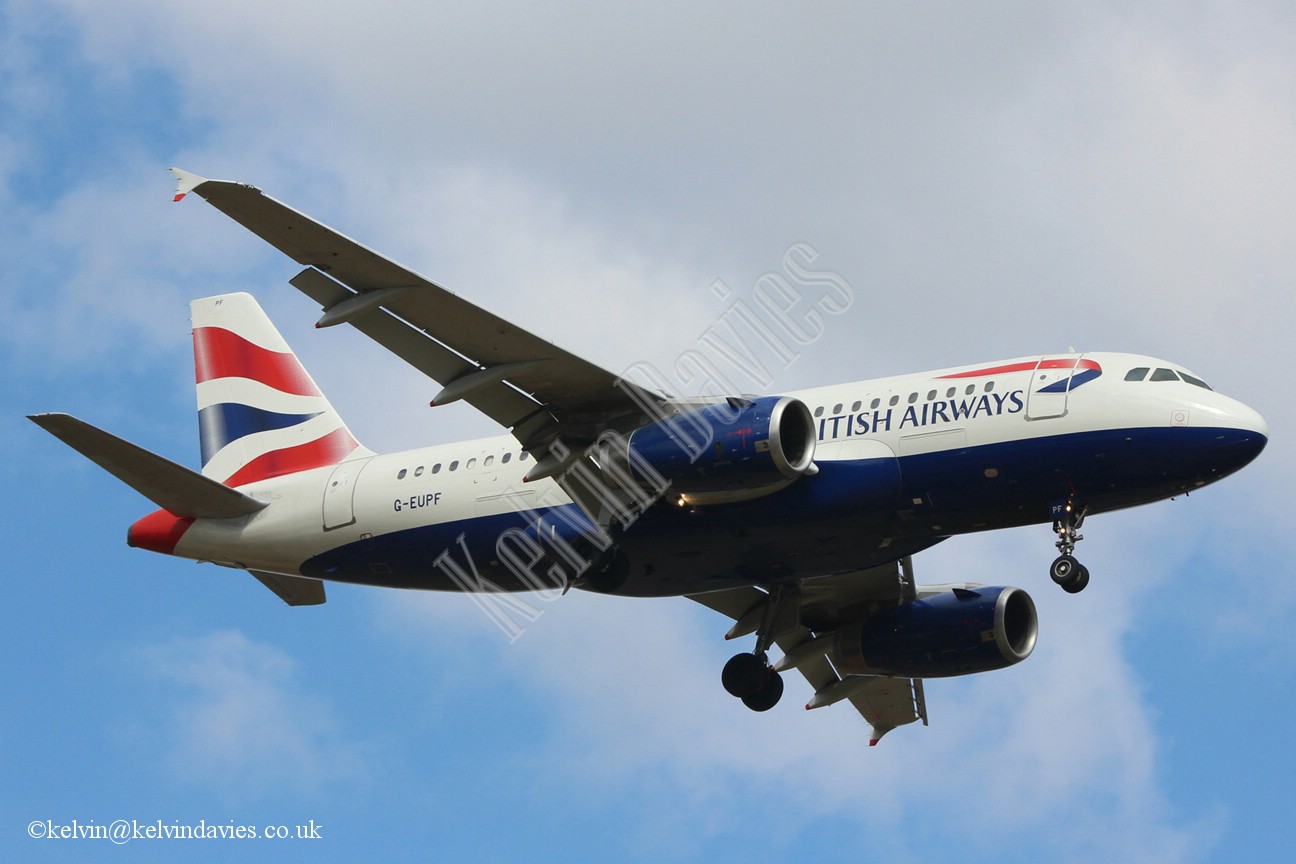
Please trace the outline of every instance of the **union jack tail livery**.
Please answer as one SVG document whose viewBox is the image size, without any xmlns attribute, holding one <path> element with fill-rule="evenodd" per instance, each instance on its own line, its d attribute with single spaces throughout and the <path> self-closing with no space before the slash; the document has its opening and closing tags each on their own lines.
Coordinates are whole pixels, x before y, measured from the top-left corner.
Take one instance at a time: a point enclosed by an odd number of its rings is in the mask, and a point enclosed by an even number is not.
<svg viewBox="0 0 1296 864">
<path fill-rule="evenodd" d="M 359 444 L 255 300 L 245 292 L 198 299 L 191 303 L 196 382 L 203 474 L 233 487 L 344 461 L 350 457 L 370 454 Z"/>
</svg>

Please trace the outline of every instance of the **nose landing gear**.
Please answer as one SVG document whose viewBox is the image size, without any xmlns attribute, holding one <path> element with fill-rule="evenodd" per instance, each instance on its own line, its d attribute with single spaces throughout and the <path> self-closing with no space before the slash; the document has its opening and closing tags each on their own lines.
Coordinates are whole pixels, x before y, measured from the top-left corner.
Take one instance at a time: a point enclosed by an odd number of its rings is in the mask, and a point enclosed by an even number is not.
<svg viewBox="0 0 1296 864">
<path fill-rule="evenodd" d="M 1053 505 L 1052 511 L 1055 517 L 1053 528 L 1059 539 L 1055 545 L 1061 554 L 1050 565 L 1050 578 L 1068 593 L 1078 593 L 1088 585 L 1090 576 L 1088 569 L 1078 562 L 1073 556 L 1075 545 L 1084 538 L 1077 532 L 1083 523 L 1087 509 L 1072 500 Z"/>
</svg>

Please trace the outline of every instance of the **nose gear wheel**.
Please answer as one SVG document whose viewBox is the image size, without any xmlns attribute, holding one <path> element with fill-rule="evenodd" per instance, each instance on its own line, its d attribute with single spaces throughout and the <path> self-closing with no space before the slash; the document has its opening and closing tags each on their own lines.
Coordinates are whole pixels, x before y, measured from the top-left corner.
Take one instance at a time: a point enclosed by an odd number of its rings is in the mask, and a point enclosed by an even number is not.
<svg viewBox="0 0 1296 864">
<path fill-rule="evenodd" d="M 1056 518 L 1052 528 L 1059 538 L 1055 545 L 1060 554 L 1050 565 L 1050 578 L 1065 591 L 1073 594 L 1081 591 L 1089 584 L 1089 571 L 1073 557 L 1074 546 L 1084 538 L 1078 532 L 1083 523 L 1088 509 L 1069 499 L 1064 504 L 1054 507 Z"/>
<path fill-rule="evenodd" d="M 1089 570 L 1070 555 L 1064 554 L 1053 561 L 1050 570 L 1050 575 L 1053 581 L 1069 593 L 1077 593 L 1085 588 L 1089 581 Z"/>
</svg>

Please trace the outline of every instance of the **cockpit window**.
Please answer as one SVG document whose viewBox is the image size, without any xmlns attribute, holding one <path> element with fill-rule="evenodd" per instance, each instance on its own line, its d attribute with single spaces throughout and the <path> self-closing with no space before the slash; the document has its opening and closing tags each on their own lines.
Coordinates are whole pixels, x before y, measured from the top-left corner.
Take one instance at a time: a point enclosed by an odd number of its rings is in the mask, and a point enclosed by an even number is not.
<svg viewBox="0 0 1296 864">
<path fill-rule="evenodd" d="M 1201 379 L 1182 371 L 1165 368 L 1156 368 L 1148 379 L 1149 367 L 1135 367 L 1126 373 L 1124 380 L 1138 382 L 1146 379 L 1152 381 L 1181 381 L 1209 390 L 1213 389 Z"/>
</svg>

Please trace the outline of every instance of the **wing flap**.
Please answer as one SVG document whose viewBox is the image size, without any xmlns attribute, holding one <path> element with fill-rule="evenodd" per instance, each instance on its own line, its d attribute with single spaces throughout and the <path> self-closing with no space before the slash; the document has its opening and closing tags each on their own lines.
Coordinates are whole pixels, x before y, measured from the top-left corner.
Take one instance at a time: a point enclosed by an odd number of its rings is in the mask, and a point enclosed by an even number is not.
<svg viewBox="0 0 1296 864">
<path fill-rule="evenodd" d="M 806 708 L 830 705 L 847 699 L 871 726 L 870 745 L 875 745 L 889 730 L 921 719 L 926 725 L 926 712 L 921 679 L 852 676 L 841 679 L 824 650 L 810 645 L 815 639 L 864 614 L 866 605 L 872 601 L 907 602 L 915 593 L 911 561 L 907 559 L 851 573 L 802 580 L 800 584 L 800 625 L 778 634 L 774 640 L 786 658 L 795 657 L 795 666 L 816 692 Z M 692 600 L 737 621 L 750 618 L 771 596 L 757 587 L 749 586 L 687 596 Z"/>
<path fill-rule="evenodd" d="M 173 462 L 67 414 L 50 413 L 28 416 L 32 421 L 115 476 L 159 506 L 176 516 L 198 518 L 232 518 L 256 512 L 267 506 L 267 502 L 260 501 L 186 467 Z"/>
<path fill-rule="evenodd" d="M 857 691 L 848 697 L 850 702 L 871 725 L 870 747 L 876 744 L 887 732 L 897 727 L 922 719 L 926 726 L 925 708 L 920 705 L 921 679 L 872 677 Z"/>
<path fill-rule="evenodd" d="M 300 274 L 292 283 L 321 303 L 326 313 L 364 293 L 388 289 L 379 302 L 358 302 L 345 310 L 352 324 L 445 386 L 462 375 L 506 364 L 520 364 L 501 381 L 464 397 L 497 420 L 511 413 L 491 404 L 492 400 L 510 402 L 510 396 L 496 396 L 501 389 L 515 389 L 569 419 L 603 418 L 640 412 L 639 406 L 615 375 L 572 354 L 453 293 L 246 184 L 199 178 L 175 168 L 181 191 L 194 191 L 222 212 L 300 264 L 317 271 L 315 276 Z M 377 325 L 379 309 L 386 311 L 389 324 Z M 319 280 L 325 276 L 338 287 L 329 287 Z"/>
<path fill-rule="evenodd" d="M 479 366 L 425 331 L 411 326 L 384 308 L 373 310 L 350 321 L 351 325 L 432 379 L 448 387 L 458 380 L 479 370 Z M 503 383 L 503 377 L 491 386 L 482 387 L 470 394 L 470 403 L 505 428 L 513 428 L 521 420 L 542 407 L 536 400 Z M 345 287 L 314 268 L 306 268 L 289 282 L 326 309 L 333 308 L 355 296 Z"/>
</svg>

